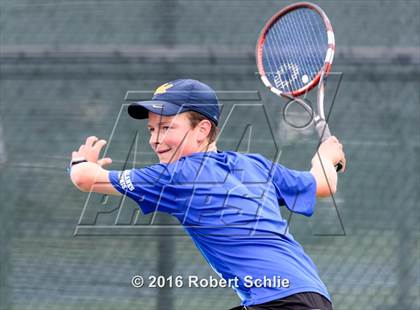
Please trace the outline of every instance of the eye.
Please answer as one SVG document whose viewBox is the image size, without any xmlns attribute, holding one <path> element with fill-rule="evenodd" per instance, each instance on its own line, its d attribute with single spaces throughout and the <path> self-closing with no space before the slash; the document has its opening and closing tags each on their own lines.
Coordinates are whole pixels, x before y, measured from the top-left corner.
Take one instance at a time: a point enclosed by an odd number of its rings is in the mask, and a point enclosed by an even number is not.
<svg viewBox="0 0 420 310">
<path fill-rule="evenodd" d="M 170 129 L 170 126 L 162 126 L 162 129 L 166 131 L 166 130 Z"/>
</svg>

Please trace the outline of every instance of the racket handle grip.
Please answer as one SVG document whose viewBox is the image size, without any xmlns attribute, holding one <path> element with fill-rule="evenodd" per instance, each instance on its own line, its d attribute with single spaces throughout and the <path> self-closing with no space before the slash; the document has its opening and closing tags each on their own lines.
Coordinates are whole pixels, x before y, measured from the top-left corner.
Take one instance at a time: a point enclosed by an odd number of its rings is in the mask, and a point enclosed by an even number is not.
<svg viewBox="0 0 420 310">
<path fill-rule="evenodd" d="M 325 120 L 321 119 L 317 119 L 319 120 L 315 120 L 315 127 L 318 134 L 321 139 L 321 142 L 323 142 L 331 136 L 331 131 L 330 133 L 329 127 Z M 340 162 L 335 165 L 335 168 L 338 173 L 339 172 L 342 170 L 343 166 L 344 165 Z"/>
</svg>

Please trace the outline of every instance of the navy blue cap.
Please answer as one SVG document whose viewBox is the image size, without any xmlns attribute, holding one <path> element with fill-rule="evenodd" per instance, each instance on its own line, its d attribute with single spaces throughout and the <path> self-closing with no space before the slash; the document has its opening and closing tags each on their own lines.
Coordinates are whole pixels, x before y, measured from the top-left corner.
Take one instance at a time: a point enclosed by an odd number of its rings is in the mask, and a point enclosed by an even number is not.
<svg viewBox="0 0 420 310">
<path fill-rule="evenodd" d="M 207 85 L 199 81 L 191 79 L 179 79 L 164 84 L 157 88 L 151 100 L 149 101 L 133 102 L 128 108 L 128 112 L 130 116 L 136 119 L 143 119 L 148 118 L 148 111 L 165 116 L 172 116 L 176 114 L 188 111 L 194 111 L 199 113 L 218 124 L 220 113 L 220 107 L 218 99 L 214 90 Z"/>
</svg>

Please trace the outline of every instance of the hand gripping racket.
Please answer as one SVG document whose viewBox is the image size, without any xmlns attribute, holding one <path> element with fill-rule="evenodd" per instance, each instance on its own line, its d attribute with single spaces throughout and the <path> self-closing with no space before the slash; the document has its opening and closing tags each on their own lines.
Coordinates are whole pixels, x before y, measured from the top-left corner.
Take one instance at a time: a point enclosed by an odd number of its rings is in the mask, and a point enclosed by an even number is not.
<svg viewBox="0 0 420 310">
<path fill-rule="evenodd" d="M 321 8 L 309 2 L 300 2 L 288 6 L 279 11 L 267 22 L 258 39 L 256 50 L 256 55 L 258 70 L 263 84 L 275 94 L 297 102 L 303 105 L 305 109 L 312 112 L 315 127 L 322 142 L 331 136 L 324 112 L 324 101 L 325 81 L 331 68 L 335 49 L 335 41 L 332 26 L 327 16 Z M 317 110 L 313 111 L 308 99 L 296 98 L 317 87 Z M 338 163 L 336 167 L 337 172 L 342 169 L 342 164 Z"/>
</svg>

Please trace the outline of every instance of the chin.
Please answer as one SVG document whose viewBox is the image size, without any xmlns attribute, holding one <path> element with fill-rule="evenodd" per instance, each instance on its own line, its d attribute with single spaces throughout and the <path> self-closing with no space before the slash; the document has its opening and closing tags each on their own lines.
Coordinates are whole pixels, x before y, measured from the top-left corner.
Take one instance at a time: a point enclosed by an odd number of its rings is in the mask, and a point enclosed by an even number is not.
<svg viewBox="0 0 420 310">
<path fill-rule="evenodd" d="M 186 152 L 185 154 L 181 154 L 178 152 L 175 153 L 175 154 L 173 152 L 166 154 L 166 153 L 159 156 L 156 152 L 157 157 L 158 156 L 160 163 L 172 163 L 180 159 L 181 157 L 186 156 L 193 154 L 193 152 Z"/>
<path fill-rule="evenodd" d="M 161 156 L 159 157 L 158 155 L 160 163 L 170 163 L 175 161 L 179 159 L 175 158 L 172 158 L 172 155 L 169 156 L 167 155 L 163 156 Z"/>
<path fill-rule="evenodd" d="M 160 164 L 161 163 L 168 163 L 168 159 L 166 158 L 160 157 L 158 156 Z"/>
</svg>

